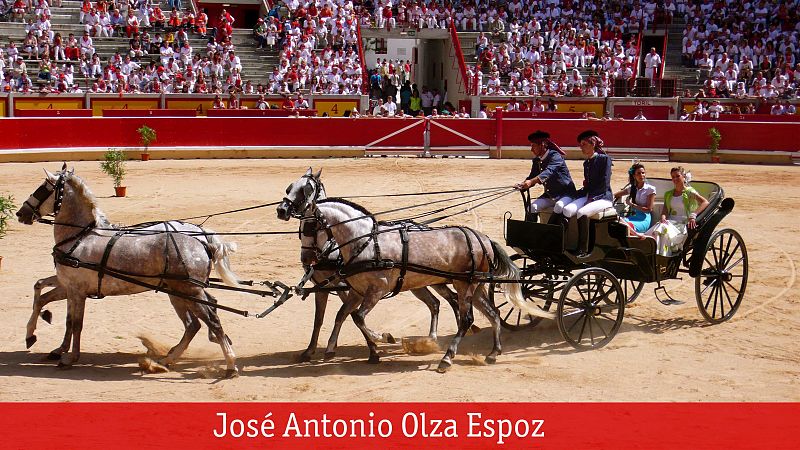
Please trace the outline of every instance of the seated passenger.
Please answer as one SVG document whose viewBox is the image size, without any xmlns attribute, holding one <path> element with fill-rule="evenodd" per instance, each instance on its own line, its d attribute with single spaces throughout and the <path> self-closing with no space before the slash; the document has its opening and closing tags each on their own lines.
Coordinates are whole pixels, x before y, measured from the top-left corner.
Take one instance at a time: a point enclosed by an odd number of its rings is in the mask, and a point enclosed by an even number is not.
<svg viewBox="0 0 800 450">
<path fill-rule="evenodd" d="M 615 193 L 613 198 L 616 200 L 627 194 L 626 204 L 630 207 L 630 214 L 622 219 L 631 229 L 632 234 L 641 238 L 645 236 L 642 234 L 650 228 L 651 220 L 651 213 L 653 209 L 656 193 L 656 189 L 653 185 L 646 183 L 646 174 L 645 167 L 639 163 L 634 163 L 628 171 L 629 177 L 629 186 Z"/>
<path fill-rule="evenodd" d="M 709 202 L 693 188 L 689 186 L 690 176 L 682 167 L 674 167 L 670 172 L 675 188 L 665 193 L 663 208 L 661 214 L 661 221 L 645 233 L 655 238 L 657 246 L 657 253 L 666 256 L 671 256 L 676 252 L 680 252 L 687 237 L 688 229 L 693 229 L 697 227 L 696 217 L 708 207 Z"/>
<path fill-rule="evenodd" d="M 591 216 L 612 206 L 613 195 L 610 186 L 612 159 L 603 151 L 604 143 L 597 133 L 592 130 L 587 130 L 578 135 L 577 139 L 584 157 L 584 181 L 583 188 L 576 192 L 576 200 L 564 207 L 563 214 L 568 218 L 576 216 L 578 220 L 578 246 L 576 256 L 582 258 L 589 256 L 589 228 Z"/>
<path fill-rule="evenodd" d="M 530 212 L 538 218 L 538 213 L 545 209 L 554 208 L 549 223 L 554 224 L 564 223 L 562 213 L 564 206 L 572 202 L 575 192 L 575 187 L 564 159 L 564 152 L 554 143 L 550 139 L 549 133 L 538 130 L 528 136 L 531 146 L 531 151 L 534 156 L 530 173 L 524 181 L 515 185 L 517 189 L 524 191 L 537 184 L 543 184 L 544 191 L 530 206 Z"/>
</svg>

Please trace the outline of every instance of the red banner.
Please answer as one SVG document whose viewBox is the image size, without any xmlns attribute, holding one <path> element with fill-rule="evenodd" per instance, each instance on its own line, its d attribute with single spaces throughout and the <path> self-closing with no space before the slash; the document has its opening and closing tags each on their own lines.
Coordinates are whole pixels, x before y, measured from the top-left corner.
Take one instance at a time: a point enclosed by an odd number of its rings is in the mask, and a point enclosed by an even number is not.
<svg viewBox="0 0 800 450">
<path fill-rule="evenodd" d="M 40 449 L 64 448 L 97 449 L 245 449 L 258 448 L 281 449 L 371 449 L 461 450 L 495 448 L 518 449 L 585 449 L 589 448 L 640 449 L 710 448 L 721 449 L 796 449 L 797 418 L 800 411 L 799 404 L 727 403 L 656 404 L 584 403 L 396 403 L 380 404 L 358 403 L 99 403 L 85 404 L 63 403 L 8 403 L 2 405 L 2 424 L 4 432 L 1 448 Z"/>
</svg>

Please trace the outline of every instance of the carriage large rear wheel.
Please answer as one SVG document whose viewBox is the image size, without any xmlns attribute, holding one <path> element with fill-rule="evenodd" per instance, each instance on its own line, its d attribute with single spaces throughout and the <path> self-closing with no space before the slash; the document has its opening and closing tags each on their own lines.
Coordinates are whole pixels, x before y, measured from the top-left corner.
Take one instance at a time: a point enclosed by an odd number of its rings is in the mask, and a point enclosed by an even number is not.
<svg viewBox="0 0 800 450">
<path fill-rule="evenodd" d="M 584 350 L 602 347 L 611 341 L 621 326 L 624 314 L 624 310 L 627 299 L 617 278 L 608 271 L 598 268 L 590 268 L 577 273 L 565 285 L 560 297 L 556 314 L 556 319 L 559 330 L 564 338 L 570 345 L 579 350 Z"/>
<path fill-rule="evenodd" d="M 540 274 L 523 273 L 520 278 L 522 282 L 520 285 L 523 295 L 526 301 L 543 310 L 548 311 L 556 300 L 555 297 L 558 290 L 564 283 L 560 276 L 543 276 Z M 497 302 L 497 307 L 502 326 L 506 329 L 514 331 L 535 327 L 543 318 L 538 317 L 534 317 L 528 314 L 524 314 L 509 301 L 503 299 Z M 510 286 L 503 286 L 504 289 Z"/>
<path fill-rule="evenodd" d="M 713 234 L 706 247 L 700 275 L 695 279 L 695 289 L 697 304 L 700 312 L 707 321 L 715 324 L 723 322 L 731 318 L 739 308 L 745 292 L 748 278 L 748 257 L 745 244 L 738 232 L 730 229 L 722 229 Z"/>
</svg>

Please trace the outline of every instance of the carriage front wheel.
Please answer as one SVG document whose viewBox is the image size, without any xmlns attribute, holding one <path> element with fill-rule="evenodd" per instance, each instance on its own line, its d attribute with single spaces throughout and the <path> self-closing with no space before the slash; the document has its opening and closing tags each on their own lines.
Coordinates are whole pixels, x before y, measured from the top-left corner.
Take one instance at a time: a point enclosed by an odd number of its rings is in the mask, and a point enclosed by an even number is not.
<svg viewBox="0 0 800 450">
<path fill-rule="evenodd" d="M 576 349 L 583 350 L 599 348 L 607 344 L 613 339 L 622 323 L 625 306 L 627 299 L 617 278 L 608 271 L 598 268 L 590 268 L 577 273 L 565 285 L 559 300 L 556 317 L 559 330 L 564 339 Z"/>
<path fill-rule="evenodd" d="M 723 322 L 731 318 L 739 308 L 745 292 L 748 276 L 748 256 L 744 241 L 737 231 L 730 229 L 722 229 L 713 234 L 706 246 L 703 263 L 700 274 L 695 280 L 695 289 L 697 304 L 700 312 L 707 321 L 714 324 Z"/>
</svg>

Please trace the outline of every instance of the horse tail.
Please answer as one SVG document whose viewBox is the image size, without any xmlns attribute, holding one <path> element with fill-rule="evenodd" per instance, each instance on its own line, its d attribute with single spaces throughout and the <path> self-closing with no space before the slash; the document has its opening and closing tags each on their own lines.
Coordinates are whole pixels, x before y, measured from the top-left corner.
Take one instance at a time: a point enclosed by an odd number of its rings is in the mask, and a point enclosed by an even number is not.
<svg viewBox="0 0 800 450">
<path fill-rule="evenodd" d="M 505 298 L 521 311 L 526 314 L 533 316 L 551 319 L 555 319 L 555 314 L 541 309 L 528 303 L 522 293 L 521 284 L 513 282 L 504 284 L 503 291 Z M 517 281 L 520 279 L 520 270 L 514 263 L 502 247 L 494 241 L 490 241 L 495 257 L 495 263 L 496 267 L 493 272 L 493 275 L 500 278 Z"/>
<path fill-rule="evenodd" d="M 230 254 L 234 253 L 237 249 L 236 243 L 228 243 L 224 242 L 215 234 L 209 234 L 207 237 L 209 246 L 212 252 L 212 260 L 215 269 L 224 283 L 230 286 L 238 286 L 239 284 L 237 276 L 230 267 L 228 258 Z"/>
</svg>

